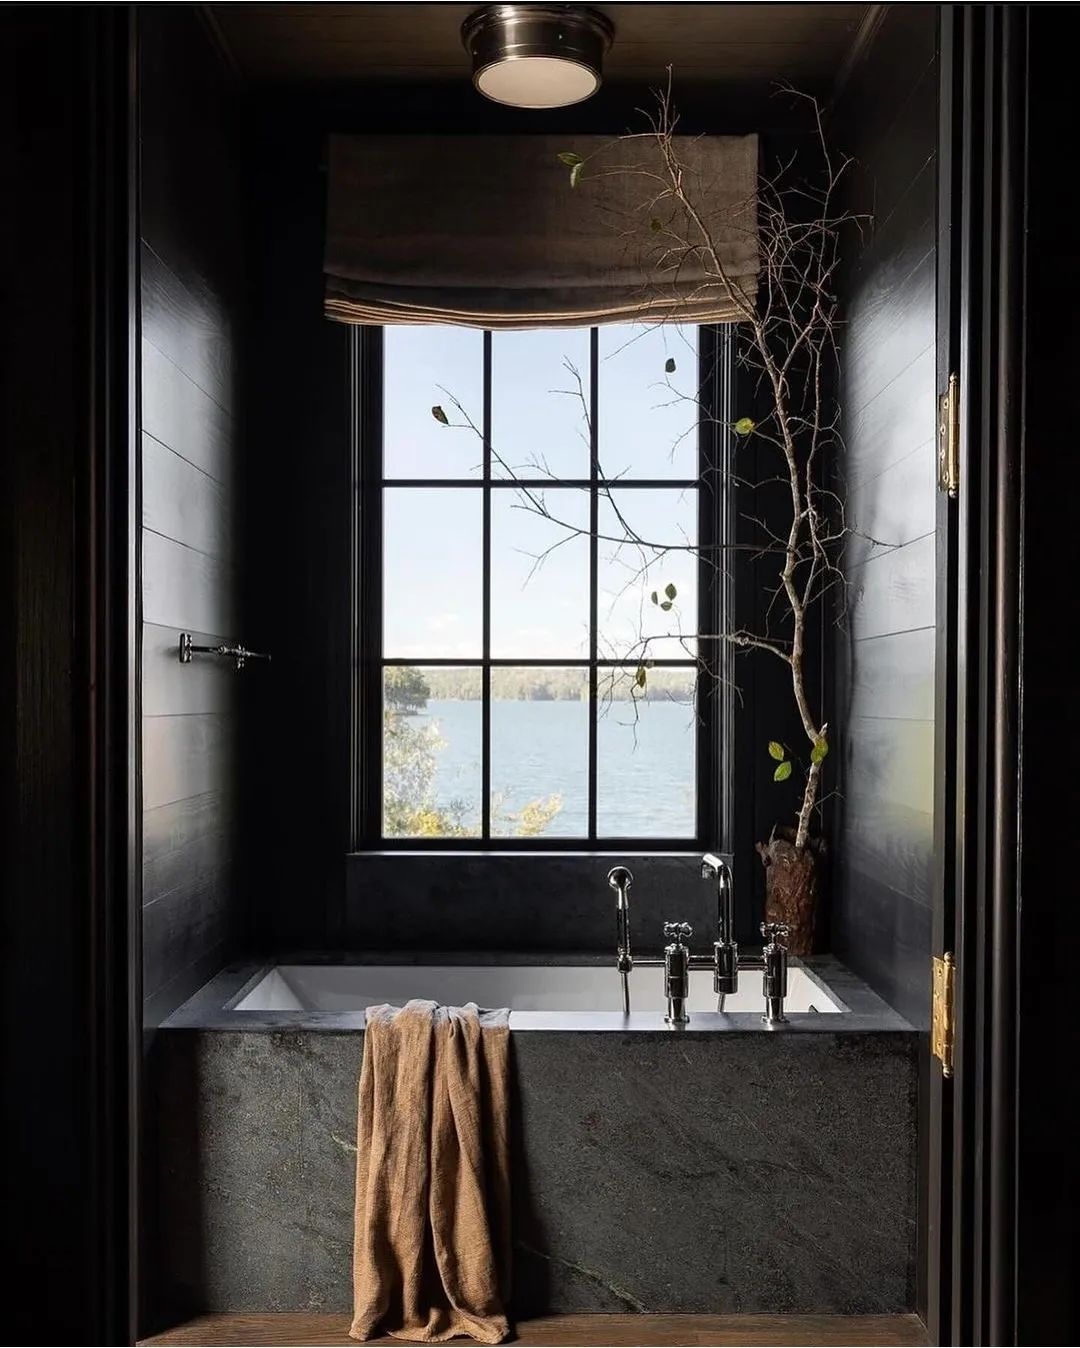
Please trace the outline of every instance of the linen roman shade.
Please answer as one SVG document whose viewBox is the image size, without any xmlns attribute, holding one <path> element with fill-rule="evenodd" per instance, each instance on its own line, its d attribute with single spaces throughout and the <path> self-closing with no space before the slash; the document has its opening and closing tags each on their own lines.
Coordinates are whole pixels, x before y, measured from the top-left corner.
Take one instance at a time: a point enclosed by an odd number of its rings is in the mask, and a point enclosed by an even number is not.
<svg viewBox="0 0 1080 1348">
<path fill-rule="evenodd" d="M 664 189 L 659 147 L 653 137 L 515 136 L 335 136 L 329 140 L 325 312 L 332 319 L 355 324 L 440 323 L 489 328 L 576 326 L 633 321 L 723 322 L 738 318 L 738 308 L 702 246 L 701 230 Z M 725 273 L 748 300 L 754 296 L 757 270 L 756 200 L 757 136 L 676 137 L 689 197 L 704 213 Z M 586 160 L 576 187 L 559 155 L 568 151 Z"/>
</svg>

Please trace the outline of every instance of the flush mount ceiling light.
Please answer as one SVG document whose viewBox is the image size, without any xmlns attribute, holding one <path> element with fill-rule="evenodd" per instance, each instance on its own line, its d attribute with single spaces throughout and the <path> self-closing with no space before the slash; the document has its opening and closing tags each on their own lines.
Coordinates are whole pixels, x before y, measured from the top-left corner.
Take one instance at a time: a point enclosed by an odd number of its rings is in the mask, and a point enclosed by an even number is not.
<svg viewBox="0 0 1080 1348">
<path fill-rule="evenodd" d="M 516 107 L 541 109 L 566 106 L 585 100 L 600 88 L 603 55 L 611 44 L 615 29 L 606 17 L 594 9 L 571 5 L 491 4 L 473 13 L 462 25 L 462 40 L 472 60 L 474 85 L 480 93 L 494 101 Z"/>
</svg>

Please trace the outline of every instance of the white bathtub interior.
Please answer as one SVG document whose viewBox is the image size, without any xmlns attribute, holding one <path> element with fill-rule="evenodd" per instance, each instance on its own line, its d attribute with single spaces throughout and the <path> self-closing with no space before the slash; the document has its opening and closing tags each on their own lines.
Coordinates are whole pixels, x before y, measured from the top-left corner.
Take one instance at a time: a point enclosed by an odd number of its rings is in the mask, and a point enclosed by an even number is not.
<svg viewBox="0 0 1080 1348">
<path fill-rule="evenodd" d="M 513 1011 L 542 1012 L 619 1012 L 622 1008 L 620 976 L 611 967 L 554 965 L 475 966 L 289 965 L 272 967 L 232 1009 L 236 1011 L 354 1012 L 378 1004 L 402 1005 L 415 997 L 454 1006 L 474 1002 L 483 1008 L 508 1007 Z M 789 968 L 786 1013 L 836 1013 L 845 1009 L 808 970 L 797 967 Z M 666 1006 L 661 968 L 640 966 L 630 975 L 631 1009 L 635 1012 L 663 1012 Z M 763 1012 L 762 973 L 748 970 L 741 975 L 738 993 L 725 998 L 724 1013 Z M 710 968 L 691 971 L 688 1009 L 691 1013 L 716 1012 L 718 1007 Z"/>
</svg>

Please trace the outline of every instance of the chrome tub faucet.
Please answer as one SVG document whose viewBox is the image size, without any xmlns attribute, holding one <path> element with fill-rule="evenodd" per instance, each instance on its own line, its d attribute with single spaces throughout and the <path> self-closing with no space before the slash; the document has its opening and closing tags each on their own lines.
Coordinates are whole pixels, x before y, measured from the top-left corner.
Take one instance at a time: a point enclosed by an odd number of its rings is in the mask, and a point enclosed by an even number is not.
<svg viewBox="0 0 1080 1348">
<path fill-rule="evenodd" d="M 763 950 L 761 956 L 741 957 L 734 936 L 733 882 L 729 861 L 715 853 L 706 853 L 701 860 L 701 877 L 716 884 L 716 935 L 711 956 L 692 954 L 687 943 L 694 932 L 686 922 L 664 922 L 663 929 L 665 944 L 662 958 L 646 957 L 637 961 L 641 966 L 663 966 L 668 1024 L 687 1024 L 690 969 L 712 967 L 714 991 L 719 999 L 718 1010 L 723 1010 L 723 998 L 737 993 L 740 969 L 761 969 L 765 1008 L 762 1020 L 768 1027 L 778 1027 L 788 1022 L 784 1010 L 788 979 L 787 925 L 776 923 L 762 923 Z M 608 872 L 608 884 L 616 892 L 616 967 L 621 977 L 623 1013 L 630 1014 L 629 976 L 635 964 L 631 949 L 630 920 L 630 891 L 634 880 L 627 866 L 617 865 Z"/>
<path fill-rule="evenodd" d="M 702 859 L 701 872 L 703 880 L 715 880 L 717 901 L 716 938 L 714 944 L 714 992 L 719 996 L 735 994 L 738 989 L 739 960 L 738 947 L 734 937 L 733 885 L 731 871 L 726 860 L 714 853 L 706 853 Z"/>
</svg>

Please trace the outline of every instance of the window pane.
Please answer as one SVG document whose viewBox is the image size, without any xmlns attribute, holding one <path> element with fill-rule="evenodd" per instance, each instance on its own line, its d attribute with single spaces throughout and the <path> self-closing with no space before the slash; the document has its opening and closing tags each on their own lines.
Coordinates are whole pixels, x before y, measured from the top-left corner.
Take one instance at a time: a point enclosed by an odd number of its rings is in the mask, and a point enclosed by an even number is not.
<svg viewBox="0 0 1080 1348">
<path fill-rule="evenodd" d="M 385 837 L 444 837 L 479 836 L 481 826 L 481 795 L 482 713 L 480 669 L 395 667 L 384 669 L 383 762 L 383 816 Z"/>
<path fill-rule="evenodd" d="M 586 402 L 590 385 L 589 364 L 589 333 L 587 329 L 549 329 L 514 332 L 495 332 L 492 337 L 492 449 L 503 462 L 492 461 L 493 476 L 588 478 L 590 471 L 589 435 L 585 405 L 578 395 L 578 384 L 567 362 L 577 370 Z"/>
<path fill-rule="evenodd" d="M 600 837 L 691 838 L 696 835 L 696 718 L 694 704 L 695 671 L 691 669 L 650 669 L 644 694 L 635 684 L 635 669 L 600 670 L 597 694 L 597 826 Z"/>
<path fill-rule="evenodd" d="M 390 478 L 483 477 L 483 333 L 463 328 L 436 326 L 390 326 L 384 330 L 384 475 Z M 434 406 L 442 406 L 452 423 L 465 419 L 453 407 L 449 394 L 454 395 L 481 432 L 440 424 L 431 413 Z"/>
<path fill-rule="evenodd" d="M 606 478 L 625 477 L 698 479 L 698 328 L 666 324 L 620 325 L 599 328 L 598 417 L 598 453 L 601 471 Z M 669 373 L 665 368 L 667 361 L 675 361 L 675 370 Z"/>
<path fill-rule="evenodd" d="M 695 653 L 698 621 L 697 557 L 691 549 L 697 543 L 697 489 L 621 489 L 601 496 L 599 504 L 598 587 L 598 647 L 601 657 L 610 659 L 675 658 Z M 674 586 L 674 600 L 668 597 L 667 586 Z M 658 603 L 651 602 L 655 591 Z"/>
<path fill-rule="evenodd" d="M 388 657 L 479 658 L 482 654 L 482 492 L 467 488 L 402 488 L 387 488 L 384 493 L 384 654 Z"/>
<path fill-rule="evenodd" d="M 494 668 L 491 673 L 491 827 L 493 836 L 544 837 L 586 837 L 588 830 L 588 672 L 582 668 Z"/>
<path fill-rule="evenodd" d="M 589 495 L 585 489 L 544 489 L 527 494 L 506 487 L 492 491 L 491 610 L 492 655 L 499 658 L 582 658 L 589 653 Z"/>
</svg>

